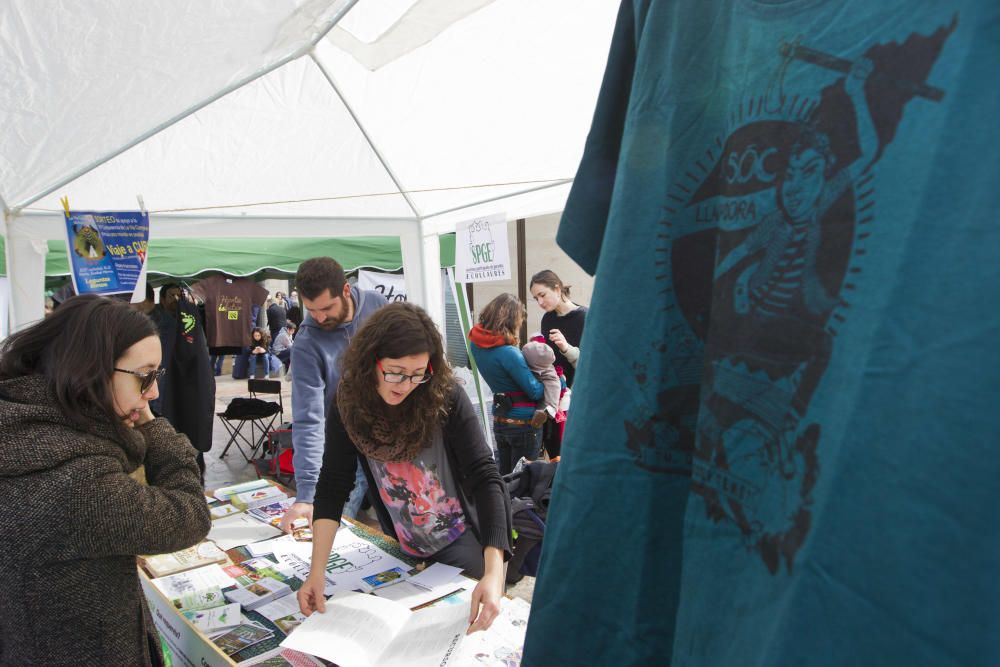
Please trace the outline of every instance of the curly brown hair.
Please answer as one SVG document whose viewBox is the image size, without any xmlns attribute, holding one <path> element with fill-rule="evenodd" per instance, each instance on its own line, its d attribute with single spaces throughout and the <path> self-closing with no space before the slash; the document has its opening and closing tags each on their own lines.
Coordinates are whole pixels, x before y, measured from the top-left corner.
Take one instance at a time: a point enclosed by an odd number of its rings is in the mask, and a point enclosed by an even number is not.
<svg viewBox="0 0 1000 667">
<path fill-rule="evenodd" d="M 382 440 L 373 436 L 373 427 L 378 423 L 380 433 L 388 426 L 391 439 L 397 442 L 417 442 L 429 447 L 433 430 L 445 420 L 454 379 L 446 358 L 443 341 L 435 324 L 421 307 L 405 302 L 396 302 L 381 308 L 366 320 L 342 359 L 342 373 L 338 389 L 337 404 L 343 421 L 349 432 L 371 439 Z M 428 352 L 433 379 L 419 386 L 398 406 L 389 407 L 377 392 L 376 359 L 395 359 Z"/>
<path fill-rule="evenodd" d="M 504 336 L 511 345 L 518 346 L 520 338 L 520 329 L 526 314 L 526 308 L 515 295 L 508 293 L 502 293 L 489 302 L 481 311 L 479 317 L 479 325 L 495 334 Z"/>
</svg>

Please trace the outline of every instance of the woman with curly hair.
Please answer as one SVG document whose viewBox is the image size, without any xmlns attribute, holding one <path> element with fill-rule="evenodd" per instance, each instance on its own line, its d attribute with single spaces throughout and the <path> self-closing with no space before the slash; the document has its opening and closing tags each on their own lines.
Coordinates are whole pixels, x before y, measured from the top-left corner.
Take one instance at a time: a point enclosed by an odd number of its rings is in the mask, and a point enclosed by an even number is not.
<svg viewBox="0 0 1000 667">
<path fill-rule="evenodd" d="M 503 593 L 504 562 L 511 555 L 511 525 L 509 499 L 471 403 L 449 368 L 440 334 L 430 317 L 420 307 L 400 301 L 380 309 L 367 320 L 345 354 L 340 384 L 328 412 L 325 451 L 314 502 L 312 568 L 297 597 L 303 614 L 324 610 L 325 563 L 328 559 L 344 505 L 354 483 L 357 462 L 361 464 L 373 492 L 370 496 L 384 532 L 397 538 L 404 552 L 459 567 L 480 580 L 473 592 L 469 632 L 488 628 L 499 612 L 499 600 Z"/>
</svg>

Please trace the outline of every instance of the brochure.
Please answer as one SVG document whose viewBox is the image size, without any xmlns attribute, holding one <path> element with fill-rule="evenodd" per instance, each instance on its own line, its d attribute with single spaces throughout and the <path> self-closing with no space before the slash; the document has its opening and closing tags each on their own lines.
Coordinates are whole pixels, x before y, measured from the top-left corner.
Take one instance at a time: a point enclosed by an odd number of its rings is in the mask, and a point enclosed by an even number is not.
<svg viewBox="0 0 1000 667">
<path fill-rule="evenodd" d="M 245 666 L 250 667 L 323 667 L 323 663 L 304 653 L 290 649 L 280 647 L 273 650 L 240 662 L 241 667 Z"/>
<path fill-rule="evenodd" d="M 207 539 L 214 541 L 220 549 L 227 550 L 281 535 L 281 530 L 262 523 L 244 513 L 214 520 Z"/>
<path fill-rule="evenodd" d="M 242 624 L 230 631 L 213 639 L 213 642 L 227 655 L 232 655 L 239 652 L 244 649 L 274 636 L 273 632 L 263 629 L 259 626 L 246 624 Z"/>
<path fill-rule="evenodd" d="M 469 635 L 459 649 L 460 665 L 486 665 L 492 667 L 517 667 L 521 665 L 527 625 L 530 609 L 530 604 L 519 598 L 510 599 L 502 597 L 500 613 L 489 629 Z"/>
<path fill-rule="evenodd" d="M 468 606 L 447 604 L 412 612 L 402 605 L 372 595 L 346 592 L 327 600 L 325 613 L 314 613 L 280 644 L 333 662 L 342 667 L 441 667 L 457 663 L 457 651 L 468 629 Z"/>
<path fill-rule="evenodd" d="M 207 635 L 216 634 L 223 631 L 229 630 L 239 625 L 241 620 L 241 609 L 239 604 L 234 603 L 208 609 L 186 611 L 182 612 L 198 629 Z"/>
<path fill-rule="evenodd" d="M 223 504 L 210 507 L 210 513 L 213 520 L 240 513 L 240 510 L 229 503 L 225 503 Z"/>
<path fill-rule="evenodd" d="M 277 528 L 282 518 L 289 508 L 295 502 L 295 498 L 285 498 L 287 499 L 273 502 L 247 510 L 247 514 L 262 522 Z"/>
<path fill-rule="evenodd" d="M 361 579 L 361 587 L 364 592 L 371 592 L 391 585 L 400 583 L 409 577 L 407 571 L 400 567 L 394 567 L 387 570 L 366 576 Z"/>
<path fill-rule="evenodd" d="M 207 588 L 183 593 L 177 598 L 172 599 L 173 606 L 182 611 L 210 609 L 225 604 L 225 599 L 222 591 L 219 585 Z"/>
<path fill-rule="evenodd" d="M 263 488 L 272 485 L 267 479 L 258 479 L 217 489 L 213 495 L 218 500 L 226 502 L 230 501 L 232 497 L 238 494 Z"/>
</svg>

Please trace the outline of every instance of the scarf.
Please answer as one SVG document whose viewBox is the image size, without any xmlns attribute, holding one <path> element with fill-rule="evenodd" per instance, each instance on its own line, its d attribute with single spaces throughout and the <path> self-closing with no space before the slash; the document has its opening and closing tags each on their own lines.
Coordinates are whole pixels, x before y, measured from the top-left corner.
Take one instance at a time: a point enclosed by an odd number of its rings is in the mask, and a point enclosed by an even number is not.
<svg viewBox="0 0 1000 667">
<path fill-rule="evenodd" d="M 469 333 L 468 337 L 471 342 L 482 348 L 492 348 L 511 344 L 507 337 L 484 328 L 481 324 L 476 324 Z"/>
<path fill-rule="evenodd" d="M 430 434 L 407 418 L 402 416 L 390 420 L 386 414 L 373 414 L 361 408 L 353 398 L 356 394 L 342 383 L 338 390 L 336 400 L 345 430 L 357 449 L 367 457 L 384 463 L 393 462 L 412 461 L 429 442 Z"/>
</svg>

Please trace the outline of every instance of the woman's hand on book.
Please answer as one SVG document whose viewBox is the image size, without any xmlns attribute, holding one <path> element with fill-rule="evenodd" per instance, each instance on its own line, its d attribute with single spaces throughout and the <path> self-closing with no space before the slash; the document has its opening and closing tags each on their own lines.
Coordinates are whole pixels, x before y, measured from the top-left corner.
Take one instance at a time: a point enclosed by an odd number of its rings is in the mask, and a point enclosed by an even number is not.
<svg viewBox="0 0 1000 667">
<path fill-rule="evenodd" d="M 307 527 L 312 528 L 313 518 L 313 503 L 297 502 L 290 507 L 282 517 L 279 527 L 284 533 L 289 534 L 293 532 L 293 522 L 300 519 L 306 519 L 307 523 Z"/>
<path fill-rule="evenodd" d="M 302 586 L 297 592 L 297 599 L 302 613 L 308 617 L 315 611 L 322 613 L 325 612 L 325 599 L 324 595 L 325 585 L 325 577 L 322 573 L 318 576 L 310 575 L 306 579 Z"/>
<path fill-rule="evenodd" d="M 503 553 L 497 547 L 486 547 L 484 551 L 485 563 L 485 572 L 472 593 L 470 615 L 469 619 L 470 625 L 467 634 L 488 629 L 500 612 L 500 600 L 503 594 L 504 582 Z"/>
</svg>

